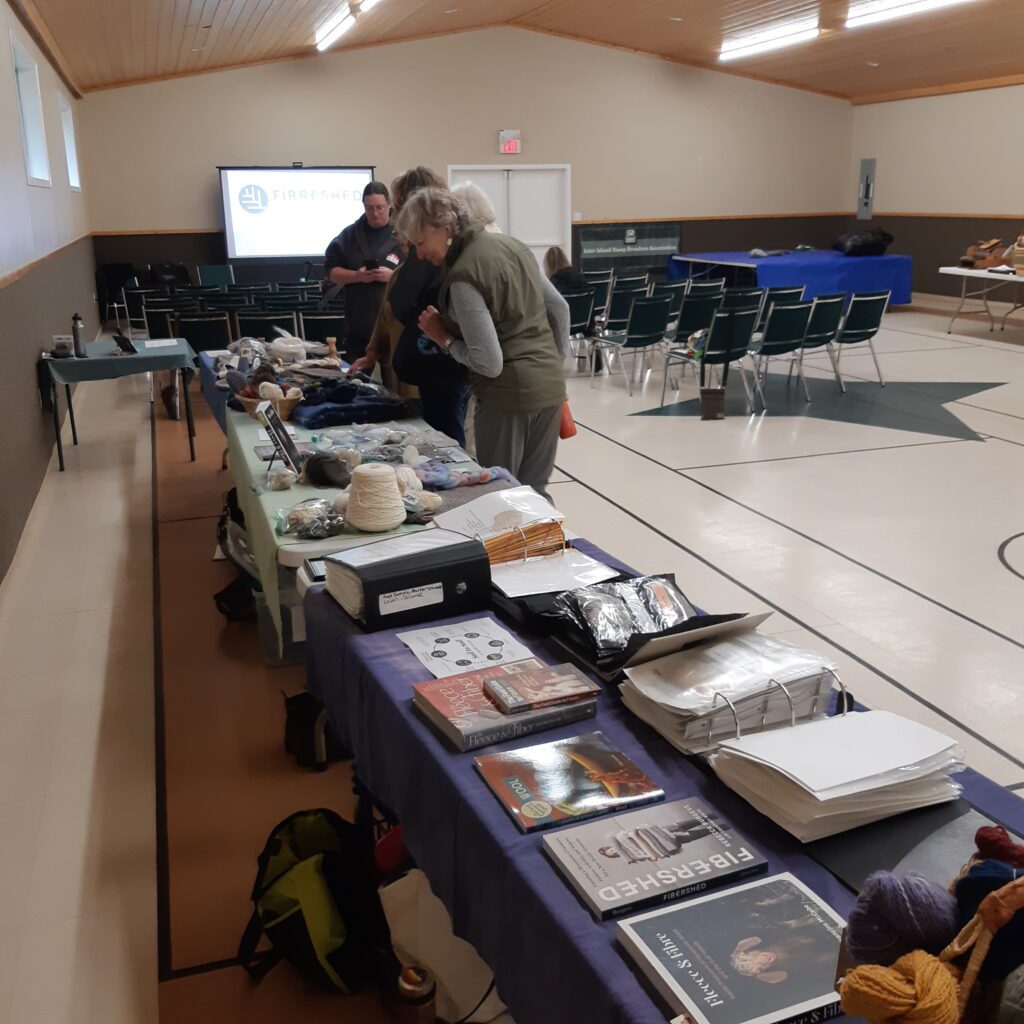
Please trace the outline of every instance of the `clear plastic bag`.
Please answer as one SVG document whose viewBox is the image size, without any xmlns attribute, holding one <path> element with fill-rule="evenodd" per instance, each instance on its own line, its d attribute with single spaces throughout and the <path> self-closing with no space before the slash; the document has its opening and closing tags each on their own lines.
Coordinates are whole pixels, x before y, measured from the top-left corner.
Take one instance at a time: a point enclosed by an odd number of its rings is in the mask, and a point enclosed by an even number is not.
<svg viewBox="0 0 1024 1024">
<path fill-rule="evenodd" d="M 657 634 L 676 627 L 695 615 L 695 610 L 670 577 L 652 576 L 596 584 L 563 593 L 556 601 L 556 607 L 569 616 L 591 640 L 600 654 L 624 649 L 634 636 Z"/>
<path fill-rule="evenodd" d="M 334 510 L 332 502 L 321 498 L 313 498 L 301 502 L 289 509 L 277 511 L 276 531 L 280 536 L 289 535 L 303 540 L 327 538 L 341 533 L 344 523 L 343 517 Z"/>
</svg>

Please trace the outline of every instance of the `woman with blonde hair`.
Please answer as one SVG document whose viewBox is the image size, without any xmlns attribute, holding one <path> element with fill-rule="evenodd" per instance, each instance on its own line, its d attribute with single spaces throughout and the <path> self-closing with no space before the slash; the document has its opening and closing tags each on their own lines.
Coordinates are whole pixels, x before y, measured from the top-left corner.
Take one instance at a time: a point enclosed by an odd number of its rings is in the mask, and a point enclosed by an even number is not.
<svg viewBox="0 0 1024 1024">
<path fill-rule="evenodd" d="M 443 268 L 437 308 L 431 307 L 419 317 L 420 328 L 443 350 L 468 368 L 477 405 L 474 420 L 478 461 L 483 465 L 502 465 L 522 482 L 544 493 L 555 460 L 565 388 L 564 360 L 568 350 L 569 317 L 566 303 L 543 276 L 530 248 L 505 234 L 487 232 L 480 223 L 473 223 L 462 197 L 447 190 L 425 187 L 410 197 L 400 215 L 398 231 L 413 244 L 419 257 Z"/>
<path fill-rule="evenodd" d="M 465 421 L 470 388 L 466 369 L 421 336 L 418 320 L 421 313 L 436 302 L 441 273 L 435 265 L 419 258 L 400 235 L 400 240 L 406 249 L 402 262 L 391 277 L 366 355 L 352 365 L 354 369 L 369 373 L 378 362 L 389 365 L 400 382 L 418 387 L 422 416 L 429 425 L 465 445 Z M 395 216 L 399 214 L 411 195 L 421 188 L 445 189 L 445 184 L 437 173 L 425 166 L 416 166 L 393 180 L 391 187 Z"/>
</svg>

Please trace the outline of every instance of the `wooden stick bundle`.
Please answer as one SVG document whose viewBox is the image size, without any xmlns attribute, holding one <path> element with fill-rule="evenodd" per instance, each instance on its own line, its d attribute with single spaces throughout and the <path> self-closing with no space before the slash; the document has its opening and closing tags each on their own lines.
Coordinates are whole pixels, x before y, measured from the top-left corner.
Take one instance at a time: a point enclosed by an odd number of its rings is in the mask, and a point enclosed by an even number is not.
<svg viewBox="0 0 1024 1024">
<path fill-rule="evenodd" d="M 566 548 L 566 539 L 561 520 L 546 520 L 528 524 L 495 535 L 483 540 L 490 563 L 494 565 L 523 560 L 530 557 L 554 554 Z"/>
</svg>

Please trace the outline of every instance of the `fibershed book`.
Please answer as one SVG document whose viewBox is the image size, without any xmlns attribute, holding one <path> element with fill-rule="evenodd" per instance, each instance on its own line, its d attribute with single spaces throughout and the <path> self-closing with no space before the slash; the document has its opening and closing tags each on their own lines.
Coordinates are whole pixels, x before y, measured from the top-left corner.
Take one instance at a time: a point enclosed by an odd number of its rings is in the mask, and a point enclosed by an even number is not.
<svg viewBox="0 0 1024 1024">
<path fill-rule="evenodd" d="M 600 920 L 735 882 L 766 870 L 768 861 L 724 818 L 698 798 L 687 798 L 601 819 L 544 836 L 544 850 L 595 917 Z"/>
<path fill-rule="evenodd" d="M 841 1014 L 840 1003 L 834 984 L 844 920 L 791 874 L 780 874 L 621 920 L 616 936 L 671 1009 L 693 1024 L 771 1024 L 820 1022 Z"/>
<path fill-rule="evenodd" d="M 598 731 L 548 743 L 475 757 L 476 766 L 495 795 L 524 832 L 550 827 L 572 819 L 594 816 L 663 799 L 664 793 L 650 777 Z"/>
</svg>

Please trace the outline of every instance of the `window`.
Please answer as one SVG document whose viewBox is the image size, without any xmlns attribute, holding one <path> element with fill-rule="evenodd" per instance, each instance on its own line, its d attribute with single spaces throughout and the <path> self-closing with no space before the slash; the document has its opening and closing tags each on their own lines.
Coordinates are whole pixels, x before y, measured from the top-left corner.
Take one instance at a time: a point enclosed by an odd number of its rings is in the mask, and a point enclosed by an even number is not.
<svg viewBox="0 0 1024 1024">
<path fill-rule="evenodd" d="M 62 94 L 58 97 L 62 130 L 68 171 L 69 182 L 72 189 L 80 191 L 81 185 L 78 162 L 73 112 L 69 102 Z"/>
<path fill-rule="evenodd" d="M 49 164 L 46 143 L 42 104 L 37 65 L 24 47 L 12 35 L 11 42 L 23 146 L 29 184 L 49 186 L 50 182 Z"/>
</svg>

